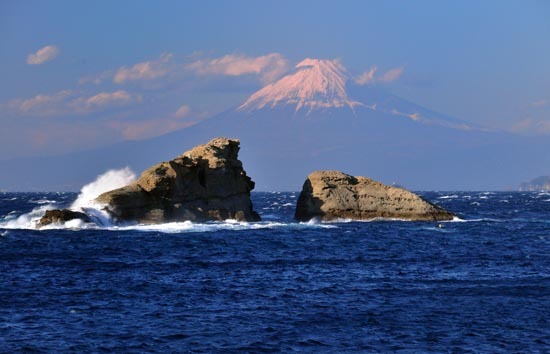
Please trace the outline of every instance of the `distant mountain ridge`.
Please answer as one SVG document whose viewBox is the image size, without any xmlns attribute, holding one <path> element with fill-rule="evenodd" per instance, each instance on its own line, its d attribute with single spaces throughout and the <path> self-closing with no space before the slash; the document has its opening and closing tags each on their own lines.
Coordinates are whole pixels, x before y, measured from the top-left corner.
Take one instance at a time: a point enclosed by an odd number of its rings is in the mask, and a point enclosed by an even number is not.
<svg viewBox="0 0 550 354">
<path fill-rule="evenodd" d="M 337 60 L 306 59 L 298 64 L 293 72 L 255 92 L 241 104 L 190 127 L 148 140 L 123 142 L 104 148 L 58 156 L 3 161 L 0 171 L 0 188 L 11 190 L 76 190 L 107 169 L 129 166 L 137 173 L 160 160 L 169 160 L 194 146 L 206 143 L 213 138 L 221 136 L 241 139 L 240 155 L 247 172 L 256 183 L 256 190 L 299 191 L 305 177 L 314 170 L 340 170 L 352 175 L 367 176 L 388 184 L 394 182 L 414 190 L 495 190 L 514 185 L 530 176 L 541 174 L 541 170 L 550 164 L 550 155 L 540 152 L 550 150 L 550 140 L 543 138 L 530 138 L 487 129 L 431 110 L 393 95 L 374 85 L 357 85 Z"/>
</svg>

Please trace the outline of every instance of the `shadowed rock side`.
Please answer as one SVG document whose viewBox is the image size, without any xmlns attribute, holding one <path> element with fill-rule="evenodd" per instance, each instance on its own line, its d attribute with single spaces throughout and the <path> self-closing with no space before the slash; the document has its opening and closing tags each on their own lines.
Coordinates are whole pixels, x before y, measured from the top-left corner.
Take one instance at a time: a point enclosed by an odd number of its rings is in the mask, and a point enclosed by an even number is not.
<svg viewBox="0 0 550 354">
<path fill-rule="evenodd" d="M 396 218 L 414 221 L 440 221 L 453 219 L 453 214 L 436 205 L 430 203 L 415 194 L 400 188 L 391 187 L 365 177 L 354 177 L 338 171 L 315 171 L 308 176 L 298 200 L 295 218 L 301 221 L 306 221 L 316 217 L 326 220 L 342 218 L 357 220 L 366 220 L 379 217 L 384 218 Z"/>
<path fill-rule="evenodd" d="M 105 209 L 119 221 L 138 221 L 142 223 L 160 223 L 176 221 L 201 221 L 235 219 L 242 221 L 259 221 L 259 215 L 254 211 L 250 198 L 250 192 L 254 187 L 254 183 L 246 174 L 238 157 L 240 141 L 223 138 L 217 138 L 204 145 L 200 145 L 172 160 L 158 164 L 143 172 L 139 179 L 132 184 L 100 195 L 96 201 L 106 204 Z"/>
<path fill-rule="evenodd" d="M 38 223 L 38 227 L 45 226 L 51 224 L 63 223 L 72 220 L 79 219 L 87 223 L 93 222 L 92 221 L 89 216 L 82 212 L 74 211 L 67 209 L 61 209 L 59 210 L 49 210 L 45 212 L 44 216 L 40 219 Z"/>
</svg>

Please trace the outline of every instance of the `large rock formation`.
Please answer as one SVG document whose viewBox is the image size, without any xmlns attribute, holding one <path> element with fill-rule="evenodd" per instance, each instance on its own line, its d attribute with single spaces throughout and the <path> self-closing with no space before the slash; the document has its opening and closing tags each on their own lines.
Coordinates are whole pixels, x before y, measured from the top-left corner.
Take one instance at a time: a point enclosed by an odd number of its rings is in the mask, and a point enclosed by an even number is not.
<svg viewBox="0 0 550 354">
<path fill-rule="evenodd" d="M 417 221 L 429 221 L 449 220 L 453 218 L 453 214 L 437 206 L 426 201 L 415 194 L 400 188 L 391 187 L 365 177 L 354 177 L 338 171 L 317 171 L 310 174 L 304 184 L 298 202 L 295 216 L 297 220 L 305 221 L 316 217 L 326 221 L 341 218 L 360 220 L 365 220 L 379 217 L 384 218 L 396 218 Z"/>
<path fill-rule="evenodd" d="M 222 138 L 217 138 L 204 145 L 200 145 L 172 160 L 158 164 L 143 172 L 138 180 L 132 184 L 100 195 L 96 200 L 106 205 L 105 209 L 119 221 L 137 221 L 141 223 L 160 223 L 176 221 L 201 221 L 235 219 L 243 221 L 258 221 L 260 216 L 254 211 L 250 198 L 250 192 L 254 187 L 254 183 L 246 174 L 238 157 L 239 141 Z"/>
</svg>

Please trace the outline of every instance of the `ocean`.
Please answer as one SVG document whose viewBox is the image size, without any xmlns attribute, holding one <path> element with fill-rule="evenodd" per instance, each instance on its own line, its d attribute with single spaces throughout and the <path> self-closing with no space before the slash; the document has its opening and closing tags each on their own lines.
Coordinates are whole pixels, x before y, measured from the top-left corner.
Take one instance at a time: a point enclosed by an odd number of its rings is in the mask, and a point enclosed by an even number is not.
<svg viewBox="0 0 550 354">
<path fill-rule="evenodd" d="M 86 228 L 78 222 L 46 230 L 32 229 L 32 220 L 47 208 L 70 205 L 77 197 L 77 193 L 0 193 L 0 352 L 57 353 L 117 352 L 132 353 L 261 353 L 268 352 L 343 353 L 395 352 L 400 353 L 469 353 L 550 352 L 550 193 L 522 192 L 421 192 L 423 197 L 459 215 L 457 219 L 443 223 L 378 220 L 370 222 L 298 223 L 292 220 L 298 192 L 254 192 L 251 199 L 264 221 L 255 224 L 231 221 L 196 224 L 188 222 L 149 226 L 133 225 Z"/>
</svg>

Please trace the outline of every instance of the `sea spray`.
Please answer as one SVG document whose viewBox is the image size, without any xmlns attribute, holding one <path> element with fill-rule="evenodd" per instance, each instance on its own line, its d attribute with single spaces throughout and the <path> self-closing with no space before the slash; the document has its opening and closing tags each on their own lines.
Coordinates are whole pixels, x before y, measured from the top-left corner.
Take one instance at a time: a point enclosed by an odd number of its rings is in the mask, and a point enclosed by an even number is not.
<svg viewBox="0 0 550 354">
<path fill-rule="evenodd" d="M 52 203 L 47 205 L 41 205 L 37 207 L 33 208 L 33 210 L 27 213 L 25 213 L 14 219 L 10 219 L 0 224 L 0 228 L 11 229 L 36 229 L 37 223 L 47 210 L 55 209 L 55 207 Z"/>
<path fill-rule="evenodd" d="M 128 185 L 136 180 L 136 176 L 132 170 L 128 167 L 121 169 L 116 169 L 110 170 L 100 175 L 92 182 L 83 186 L 77 198 L 70 207 L 71 210 L 76 210 L 83 211 L 87 208 L 93 208 L 97 206 L 95 199 L 103 193 Z"/>
<path fill-rule="evenodd" d="M 135 181 L 136 177 L 134 173 L 129 167 L 121 169 L 116 169 L 110 170 L 100 175 L 92 182 L 83 186 L 77 198 L 71 205 L 69 209 L 86 213 L 89 216 L 99 225 L 108 226 L 112 224 L 110 217 L 103 209 L 103 205 L 94 201 L 98 196 L 105 192 L 122 187 Z M 64 207 L 53 202 L 48 204 L 42 203 L 30 212 L 21 215 L 15 219 L 8 220 L 0 224 L 0 228 L 15 229 L 36 229 L 38 222 L 47 210 L 58 209 Z M 49 225 L 43 229 L 58 228 L 77 228 L 96 227 L 96 225 L 87 225 L 80 220 L 70 221 L 62 225 Z"/>
<path fill-rule="evenodd" d="M 116 169 L 110 170 L 100 175 L 92 182 L 83 186 L 80 193 L 77 198 L 70 207 L 71 210 L 82 211 L 88 215 L 97 223 L 101 225 L 111 225 L 111 219 L 108 213 L 103 210 L 103 205 L 94 200 L 103 193 L 128 185 L 136 180 L 136 174 L 128 167 L 121 169 Z"/>
</svg>

